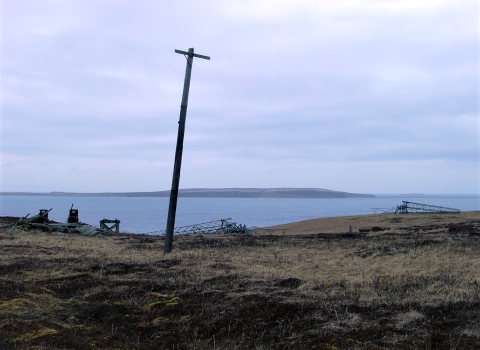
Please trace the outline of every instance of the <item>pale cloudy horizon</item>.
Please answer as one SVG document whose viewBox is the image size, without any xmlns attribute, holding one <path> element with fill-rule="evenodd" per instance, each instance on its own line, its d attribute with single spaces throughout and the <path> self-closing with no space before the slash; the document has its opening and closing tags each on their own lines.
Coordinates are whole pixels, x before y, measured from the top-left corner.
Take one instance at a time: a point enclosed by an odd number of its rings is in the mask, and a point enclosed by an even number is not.
<svg viewBox="0 0 480 350">
<path fill-rule="evenodd" d="M 437 193 L 480 194 L 479 161 L 479 7 L 477 1 L 343 0 L 334 2 L 302 0 L 218 1 L 81 1 L 1 1 L 1 166 L 0 191 L 43 192 L 144 192 L 170 189 L 186 58 L 173 52 L 194 47 L 197 54 L 212 56 L 210 61 L 194 59 L 187 118 L 180 188 L 319 188 L 358 193 Z"/>
</svg>

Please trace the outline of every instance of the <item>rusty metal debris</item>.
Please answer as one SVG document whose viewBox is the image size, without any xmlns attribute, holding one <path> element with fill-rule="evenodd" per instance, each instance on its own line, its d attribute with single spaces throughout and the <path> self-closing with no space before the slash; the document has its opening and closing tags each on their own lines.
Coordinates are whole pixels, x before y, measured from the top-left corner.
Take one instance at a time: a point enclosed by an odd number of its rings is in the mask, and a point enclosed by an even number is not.
<svg viewBox="0 0 480 350">
<path fill-rule="evenodd" d="M 116 233 L 119 233 L 120 221 L 121 220 L 114 219 L 116 220 L 102 219 L 100 222 L 100 228 L 101 230 L 114 232 L 114 228 Z"/>
<path fill-rule="evenodd" d="M 217 233 L 232 234 L 242 234 L 251 235 L 255 232 L 256 228 L 247 228 L 246 225 L 241 225 L 233 222 L 229 222 L 231 218 L 223 219 L 192 225 L 175 228 L 174 233 L 175 235 L 188 234 L 213 234 Z M 157 231 L 146 233 L 152 235 L 165 235 L 166 231 L 162 230 L 163 231 Z"/>
<path fill-rule="evenodd" d="M 395 210 L 395 214 L 421 213 L 459 213 L 460 211 L 459 209 L 425 204 L 410 202 L 406 201 L 402 201 L 403 204 L 397 206 Z"/>
<path fill-rule="evenodd" d="M 55 233 L 80 234 L 87 235 L 103 234 L 114 233 L 113 228 L 116 228 L 115 232 L 119 233 L 119 228 L 120 220 L 111 220 L 103 219 L 100 223 L 103 221 L 109 223 L 111 222 L 115 224 L 110 227 L 106 225 L 103 227 L 98 228 L 88 224 L 79 221 L 78 213 L 78 209 L 73 209 L 73 203 L 66 223 L 60 223 L 49 220 L 48 213 L 53 209 L 40 209 L 39 214 L 29 217 L 30 213 L 19 219 L 13 226 L 13 228 L 36 229 L 48 232 Z"/>
<path fill-rule="evenodd" d="M 40 209 L 38 214 L 31 217 L 29 217 L 30 213 L 20 219 L 17 223 L 18 224 L 22 224 L 22 225 L 35 223 L 36 224 L 40 224 L 44 223 L 49 222 L 48 215 L 48 214 L 52 209 L 46 210 L 48 209 Z"/>
<path fill-rule="evenodd" d="M 375 213 L 380 212 L 384 213 L 397 214 L 420 213 L 459 213 L 460 209 L 439 206 L 412 202 L 406 201 L 402 201 L 402 204 L 392 208 L 371 208 Z"/>
<path fill-rule="evenodd" d="M 100 229 L 88 224 L 79 222 L 80 223 L 50 223 L 52 222 L 42 224 L 38 223 L 30 223 L 26 224 L 19 222 L 13 227 L 23 227 L 27 229 L 36 229 L 52 233 L 82 234 L 85 235 L 93 235 L 106 232 Z"/>
</svg>

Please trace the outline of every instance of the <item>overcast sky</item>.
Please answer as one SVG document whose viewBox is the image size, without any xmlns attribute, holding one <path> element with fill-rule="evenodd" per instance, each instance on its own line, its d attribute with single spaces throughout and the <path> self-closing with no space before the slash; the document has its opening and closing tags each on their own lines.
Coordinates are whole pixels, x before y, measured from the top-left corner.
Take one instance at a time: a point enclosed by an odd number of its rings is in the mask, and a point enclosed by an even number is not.
<svg viewBox="0 0 480 350">
<path fill-rule="evenodd" d="M 109 0 L 53 1 L 1 0 L 1 191 L 52 191 L 97 192 L 170 190 L 186 59 L 173 51 L 194 47 L 196 53 L 211 56 L 211 60 L 194 59 L 187 119 L 180 188 L 215 187 L 313 187 L 363 193 L 480 193 L 479 164 L 479 9 L 477 0 L 211 0 L 145 1 Z"/>
</svg>

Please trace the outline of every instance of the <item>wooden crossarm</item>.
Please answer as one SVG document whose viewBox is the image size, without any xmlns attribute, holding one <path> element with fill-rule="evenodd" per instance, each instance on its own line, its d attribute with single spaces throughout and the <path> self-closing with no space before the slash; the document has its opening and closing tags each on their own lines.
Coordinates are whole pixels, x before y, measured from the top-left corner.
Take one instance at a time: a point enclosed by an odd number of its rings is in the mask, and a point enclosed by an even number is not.
<svg viewBox="0 0 480 350">
<path fill-rule="evenodd" d="M 192 57 L 196 57 L 208 60 L 210 60 L 210 57 L 208 56 L 200 55 L 195 53 L 191 53 L 184 51 L 175 49 L 176 54 L 177 53 L 186 55 Z"/>
</svg>

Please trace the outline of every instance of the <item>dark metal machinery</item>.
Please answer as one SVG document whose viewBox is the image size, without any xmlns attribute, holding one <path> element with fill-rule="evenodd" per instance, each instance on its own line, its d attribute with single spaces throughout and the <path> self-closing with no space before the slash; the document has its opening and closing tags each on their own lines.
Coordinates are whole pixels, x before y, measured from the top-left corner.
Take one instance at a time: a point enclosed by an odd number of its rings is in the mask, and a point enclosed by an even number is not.
<svg viewBox="0 0 480 350">
<path fill-rule="evenodd" d="M 79 216 L 78 209 L 73 209 L 73 203 L 69 211 L 69 215 L 67 219 L 67 222 L 70 223 L 78 223 L 79 221 Z"/>
</svg>

